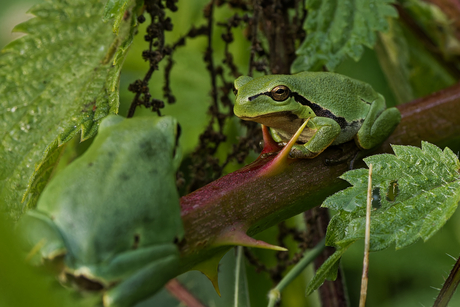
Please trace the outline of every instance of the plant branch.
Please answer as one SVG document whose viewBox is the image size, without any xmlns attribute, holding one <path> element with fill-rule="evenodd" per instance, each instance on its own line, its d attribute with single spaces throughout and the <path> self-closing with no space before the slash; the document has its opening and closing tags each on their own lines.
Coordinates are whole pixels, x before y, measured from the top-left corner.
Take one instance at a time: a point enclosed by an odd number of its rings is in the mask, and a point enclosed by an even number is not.
<svg viewBox="0 0 460 307">
<path fill-rule="evenodd" d="M 165 286 L 165 287 L 168 291 L 173 296 L 180 302 L 186 306 L 189 307 L 205 307 L 205 305 L 200 302 L 195 296 L 176 279 L 171 279 Z"/>
<path fill-rule="evenodd" d="M 185 229 L 185 238 L 180 244 L 183 271 L 187 271 L 206 259 L 223 253 L 235 244 L 225 244 L 218 240 L 223 235 L 239 229 L 244 229 L 248 235 L 254 235 L 290 217 L 320 205 L 327 196 L 345 187 L 347 183 L 337 178 L 348 169 L 347 163 L 330 166 L 324 163 L 325 159 L 336 160 L 345 154 L 356 149 L 356 145 L 350 142 L 337 147 L 330 147 L 317 158 L 309 160 L 303 159 L 290 160 L 288 165 L 278 174 L 262 177 L 258 175 L 261 168 L 274 159 L 274 155 L 259 159 L 239 170 L 210 183 L 202 188 L 181 198 L 182 217 Z M 377 149 L 376 153 L 392 153 L 391 144 L 411 145 L 418 146 L 424 140 L 444 147 L 449 142 L 460 137 L 460 111 L 460 83 L 449 88 L 430 96 L 398 107 L 402 114 L 402 121 L 390 138 Z"/>
<path fill-rule="evenodd" d="M 336 280 L 325 280 L 322 286 L 318 289 L 322 307 L 338 307 L 349 306 L 348 298 L 345 289 L 345 283 L 343 277 L 342 271 L 339 269 Z M 329 223 L 329 210 L 326 208 L 316 207 L 305 212 L 304 215 L 308 229 L 315 230 L 310 233 L 312 237 L 312 245 L 316 244 L 322 240 L 326 235 L 327 227 Z M 318 270 L 329 257 L 335 253 L 335 248 L 327 246 L 322 252 L 314 261 L 315 270 Z"/>
<path fill-rule="evenodd" d="M 280 298 L 281 292 L 288 285 L 298 276 L 302 273 L 305 268 L 324 250 L 325 246 L 325 241 L 324 239 L 318 243 L 313 249 L 306 252 L 304 256 L 288 273 L 278 284 L 277 286 L 270 291 L 269 296 L 269 302 L 268 307 L 273 307 Z"/>
<path fill-rule="evenodd" d="M 434 307 L 444 307 L 448 306 L 448 304 L 457 287 L 460 282 L 460 258 L 458 258 L 452 270 L 444 284 L 433 306 Z"/>
<path fill-rule="evenodd" d="M 372 198 L 372 163 L 369 166 L 368 186 L 367 197 L 366 216 L 365 239 L 365 243 L 362 275 L 361 284 L 360 298 L 359 305 L 361 307 L 365 307 L 366 300 L 367 296 L 368 282 L 369 253 L 370 247 L 370 226 L 371 220 Z"/>
</svg>

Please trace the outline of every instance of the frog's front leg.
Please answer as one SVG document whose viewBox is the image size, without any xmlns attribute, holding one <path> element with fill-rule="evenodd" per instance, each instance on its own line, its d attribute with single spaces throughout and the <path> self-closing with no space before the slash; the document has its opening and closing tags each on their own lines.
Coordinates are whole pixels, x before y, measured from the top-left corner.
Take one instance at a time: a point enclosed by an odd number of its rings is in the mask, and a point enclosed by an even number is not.
<svg viewBox="0 0 460 307">
<path fill-rule="evenodd" d="M 295 144 L 291 150 L 289 157 L 292 158 L 306 158 L 310 159 L 316 157 L 330 145 L 337 137 L 340 133 L 341 129 L 338 123 L 332 119 L 325 117 L 321 117 L 317 116 L 310 119 L 307 125 L 308 129 L 316 131 L 309 141 L 303 145 L 299 144 Z"/>
<path fill-rule="evenodd" d="M 379 97 L 371 103 L 370 109 L 361 127 L 355 137 L 356 144 L 363 149 L 370 149 L 375 147 L 385 141 L 394 130 L 401 120 L 401 116 L 399 110 L 393 107 L 386 109 L 385 100 L 379 93 Z"/>
</svg>

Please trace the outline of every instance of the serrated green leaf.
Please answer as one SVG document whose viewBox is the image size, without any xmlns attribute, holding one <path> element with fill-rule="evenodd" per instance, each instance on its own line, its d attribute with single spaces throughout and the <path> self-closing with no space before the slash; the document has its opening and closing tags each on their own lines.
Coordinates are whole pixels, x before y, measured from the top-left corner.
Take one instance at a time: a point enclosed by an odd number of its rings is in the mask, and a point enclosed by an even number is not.
<svg viewBox="0 0 460 307">
<path fill-rule="evenodd" d="M 397 16 L 396 10 L 390 5 L 394 0 L 335 0 L 331 1 L 311 0 L 306 0 L 305 5 L 308 10 L 308 15 L 303 26 L 307 33 L 307 36 L 296 52 L 297 56 L 291 67 L 291 73 L 307 70 L 318 70 L 324 65 L 332 72 L 347 55 L 357 61 L 361 56 L 363 52 L 363 45 L 372 48 L 376 41 L 376 31 L 386 31 L 388 26 L 386 18 Z"/>
<path fill-rule="evenodd" d="M 37 17 L 15 27 L 16 31 L 24 32 L 28 35 L 12 42 L 0 52 L 0 141 L 0 210 L 7 213 L 13 220 L 19 218 L 24 208 L 35 206 L 37 199 L 48 179 L 61 152 L 60 146 L 80 132 L 82 141 L 95 135 L 100 120 L 109 114 L 118 112 L 118 85 L 119 75 L 126 51 L 132 41 L 136 23 L 134 16 L 123 23 L 119 37 L 113 34 L 110 26 L 102 21 L 103 5 L 98 0 L 80 1 L 52 1 L 34 6 L 29 12 Z"/>
<path fill-rule="evenodd" d="M 395 155 L 388 154 L 371 156 L 365 159 L 366 164 L 373 164 L 372 184 L 374 189 L 379 188 L 380 206 L 372 211 L 371 222 L 371 251 L 381 250 L 394 243 L 397 249 L 413 243 L 419 239 L 427 240 L 446 223 L 456 209 L 460 200 L 460 162 L 453 152 L 447 147 L 444 151 L 424 141 L 421 148 L 409 146 L 393 146 Z M 327 245 L 341 247 L 364 237 L 365 227 L 365 209 L 367 189 L 367 172 L 362 174 L 364 180 L 360 181 L 354 178 L 355 171 L 352 175 L 354 186 L 339 192 L 327 199 L 323 205 L 339 211 L 332 219 L 327 234 Z M 347 179 L 348 175 L 344 174 L 343 178 Z"/>
<path fill-rule="evenodd" d="M 329 257 L 321 266 L 316 272 L 314 276 L 307 286 L 306 291 L 306 295 L 310 295 L 313 291 L 317 289 L 323 284 L 325 280 L 335 280 L 337 276 L 339 261 L 345 252 L 352 243 L 342 248 L 337 249 L 334 254 Z"/>
</svg>

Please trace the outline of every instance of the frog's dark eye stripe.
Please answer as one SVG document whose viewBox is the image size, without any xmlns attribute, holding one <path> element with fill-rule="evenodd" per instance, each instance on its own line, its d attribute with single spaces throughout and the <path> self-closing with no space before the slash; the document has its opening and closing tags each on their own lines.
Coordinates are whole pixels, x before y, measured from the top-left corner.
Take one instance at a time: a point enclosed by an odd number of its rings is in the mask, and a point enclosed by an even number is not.
<svg viewBox="0 0 460 307">
<path fill-rule="evenodd" d="M 233 92 L 236 97 L 238 93 L 238 91 L 235 87 L 234 85 L 233 87 Z"/>
<path fill-rule="evenodd" d="M 311 108 L 316 115 L 317 116 L 330 118 L 334 120 L 339 124 L 342 129 L 346 127 L 347 123 L 344 117 L 340 117 L 335 115 L 331 111 L 324 108 L 319 105 L 308 100 L 304 97 L 295 92 L 291 92 L 293 93 L 291 94 L 297 102 L 303 105 L 305 105 Z"/>
<path fill-rule="evenodd" d="M 270 92 L 263 92 L 265 93 L 256 94 L 258 95 L 251 96 L 247 99 L 250 101 L 252 101 L 261 95 L 265 95 L 270 96 Z"/>
</svg>

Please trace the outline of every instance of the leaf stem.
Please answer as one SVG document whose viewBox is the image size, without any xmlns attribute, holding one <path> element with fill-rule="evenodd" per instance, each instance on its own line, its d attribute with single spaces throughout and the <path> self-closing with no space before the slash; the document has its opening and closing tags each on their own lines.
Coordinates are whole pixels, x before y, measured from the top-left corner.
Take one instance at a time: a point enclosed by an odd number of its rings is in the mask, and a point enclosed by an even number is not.
<svg viewBox="0 0 460 307">
<path fill-rule="evenodd" d="M 280 299 L 280 295 L 281 291 L 299 275 L 325 248 L 325 239 L 323 238 L 313 249 L 305 253 L 304 257 L 294 266 L 278 284 L 278 285 L 269 292 L 269 302 L 268 307 L 274 307 L 276 302 Z"/>
<path fill-rule="evenodd" d="M 180 302 L 186 306 L 189 307 L 205 307 L 193 294 L 176 279 L 171 279 L 165 286 L 165 287 L 170 293 L 173 296 Z"/>
<path fill-rule="evenodd" d="M 444 284 L 434 304 L 433 303 L 433 307 L 444 307 L 448 306 L 448 302 L 449 302 L 457 287 L 460 282 L 460 257 L 459 257 L 456 262 L 453 269 L 452 270 Z"/>
<path fill-rule="evenodd" d="M 359 307 L 364 307 L 365 305 L 367 295 L 368 277 L 369 256 L 370 242 L 370 229 L 372 201 L 372 163 L 369 166 L 369 174 L 368 185 L 367 198 L 366 217 L 365 240 L 363 266 L 360 298 Z"/>
<path fill-rule="evenodd" d="M 235 283 L 234 302 L 234 307 L 238 307 L 239 297 L 239 293 L 240 285 L 239 283 L 240 279 L 240 275 L 242 260 L 243 250 L 243 246 L 238 246 L 236 247 L 237 253 L 235 271 Z"/>
</svg>

